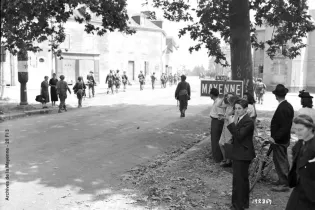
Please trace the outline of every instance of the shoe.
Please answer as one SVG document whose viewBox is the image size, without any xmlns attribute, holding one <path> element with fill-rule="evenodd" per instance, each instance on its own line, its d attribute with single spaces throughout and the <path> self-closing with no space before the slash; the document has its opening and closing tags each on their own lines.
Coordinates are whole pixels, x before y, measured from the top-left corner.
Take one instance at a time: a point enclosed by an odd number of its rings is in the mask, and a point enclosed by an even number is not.
<svg viewBox="0 0 315 210">
<path fill-rule="evenodd" d="M 280 186 L 273 187 L 272 186 L 271 191 L 278 192 L 286 192 L 290 191 L 290 188 L 288 186 L 284 185 L 280 185 Z"/>
<path fill-rule="evenodd" d="M 58 113 L 61 113 L 61 110 L 59 110 Z"/>
<path fill-rule="evenodd" d="M 226 160 L 222 160 L 220 163 L 220 165 L 222 168 L 225 163 L 226 165 Z"/>
</svg>

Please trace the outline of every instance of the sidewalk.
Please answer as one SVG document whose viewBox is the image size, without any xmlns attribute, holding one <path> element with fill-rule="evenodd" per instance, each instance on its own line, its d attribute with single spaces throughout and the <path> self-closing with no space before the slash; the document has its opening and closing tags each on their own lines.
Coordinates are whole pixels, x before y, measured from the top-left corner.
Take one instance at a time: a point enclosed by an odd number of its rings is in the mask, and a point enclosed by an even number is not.
<svg viewBox="0 0 315 210">
<path fill-rule="evenodd" d="M 51 102 L 47 104 L 48 108 L 43 109 L 41 104 L 35 101 L 36 96 L 40 93 L 40 88 L 28 88 L 27 91 L 28 105 L 24 106 L 19 106 L 20 100 L 20 86 L 7 86 L 5 92 L 4 96 L 4 100 L 0 100 L 0 122 L 5 120 L 9 120 L 28 116 L 38 114 L 48 114 L 57 113 L 58 109 L 59 102 L 57 102 L 55 107 L 52 107 Z M 113 103 L 119 101 L 122 96 L 126 96 L 130 97 L 129 93 L 133 93 L 139 91 L 140 87 L 138 82 L 133 82 L 132 85 L 127 85 L 127 91 L 123 93 L 123 86 L 120 87 L 118 94 L 114 93 L 114 97 L 111 97 L 113 95 L 111 93 L 109 94 L 110 100 L 106 100 L 105 97 L 107 97 L 107 85 L 101 85 L 95 87 L 95 97 L 89 98 L 88 88 L 86 93 L 87 97 L 83 99 L 83 107 L 86 108 L 88 107 Z M 78 103 L 77 98 L 72 89 L 73 87 L 72 85 L 68 87 L 70 87 L 72 94 L 68 93 L 68 97 L 66 101 L 67 106 L 68 110 L 70 110 L 77 107 Z M 151 89 L 151 84 L 146 83 L 145 90 Z M 157 90 L 161 88 L 156 84 Z"/>
</svg>

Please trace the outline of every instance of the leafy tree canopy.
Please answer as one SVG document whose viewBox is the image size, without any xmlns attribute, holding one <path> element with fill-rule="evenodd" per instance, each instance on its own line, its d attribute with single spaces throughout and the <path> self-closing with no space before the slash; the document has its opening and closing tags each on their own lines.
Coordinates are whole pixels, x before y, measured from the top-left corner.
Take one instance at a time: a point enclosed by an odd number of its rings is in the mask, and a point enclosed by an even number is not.
<svg viewBox="0 0 315 210">
<path fill-rule="evenodd" d="M 64 25 L 73 14 L 77 8 L 80 14 L 74 17 L 76 22 L 85 24 L 85 32 L 95 34 L 101 36 L 108 32 L 116 30 L 129 34 L 136 32 L 129 28 L 127 24 L 129 18 L 126 9 L 126 0 L 39 0 L 1 0 L 1 44 L 14 55 L 21 50 L 37 52 L 41 50 L 36 44 L 36 42 L 40 43 L 47 40 L 50 41 L 52 49 L 59 56 L 61 52 L 57 47 L 65 40 Z M 102 21 L 101 25 L 94 25 L 91 21 L 91 12 L 97 16 L 95 17 L 100 17 Z"/>
<path fill-rule="evenodd" d="M 303 38 L 307 37 L 308 32 L 315 30 L 315 26 L 311 19 L 311 17 L 307 12 L 308 8 L 307 4 L 307 0 L 248 0 L 251 8 L 255 13 L 254 19 L 251 23 L 251 40 L 252 46 L 256 49 L 265 49 L 268 55 L 272 60 L 279 50 L 281 50 L 282 55 L 292 59 L 299 55 L 301 49 L 307 45 L 303 42 Z M 179 31 L 179 38 L 189 32 L 191 38 L 199 43 L 189 48 L 190 52 L 199 50 L 203 45 L 208 51 L 208 55 L 216 58 L 215 62 L 224 66 L 229 65 L 225 55 L 221 49 L 221 39 L 217 37 L 215 33 L 219 33 L 223 41 L 230 44 L 230 23 L 229 19 L 231 8 L 231 2 L 234 0 L 199 0 L 197 8 L 192 8 L 189 0 L 150 0 L 154 8 L 161 8 L 164 12 L 164 18 L 173 21 L 192 21 L 193 23 L 184 28 Z M 273 33 L 272 38 L 263 42 L 258 40 L 255 33 L 255 27 L 263 25 L 273 27 Z M 196 13 L 198 20 L 194 21 L 192 13 Z M 286 48 L 281 48 L 285 45 L 289 46 Z M 143 4 L 149 4 L 148 0 Z"/>
</svg>

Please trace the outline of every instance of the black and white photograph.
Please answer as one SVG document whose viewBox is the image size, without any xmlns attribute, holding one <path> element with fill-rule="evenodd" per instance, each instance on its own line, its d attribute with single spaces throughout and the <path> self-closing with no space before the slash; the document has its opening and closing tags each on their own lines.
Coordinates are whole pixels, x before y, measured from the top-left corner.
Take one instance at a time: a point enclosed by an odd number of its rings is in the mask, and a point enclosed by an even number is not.
<svg viewBox="0 0 315 210">
<path fill-rule="evenodd" d="M 0 137 L 0 210 L 257 210 L 315 210 L 315 0 L 1 0 Z"/>
</svg>

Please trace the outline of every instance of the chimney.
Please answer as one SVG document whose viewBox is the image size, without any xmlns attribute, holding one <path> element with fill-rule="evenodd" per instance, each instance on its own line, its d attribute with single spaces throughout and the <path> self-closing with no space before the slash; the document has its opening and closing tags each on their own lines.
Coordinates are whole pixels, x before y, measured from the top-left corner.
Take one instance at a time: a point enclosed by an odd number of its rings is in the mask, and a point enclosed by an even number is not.
<svg viewBox="0 0 315 210">
<path fill-rule="evenodd" d="M 133 17 L 132 15 L 132 19 L 138 24 L 141 25 L 141 16 L 139 15 L 135 15 Z"/>
<path fill-rule="evenodd" d="M 163 21 L 159 20 L 152 20 L 151 22 L 153 23 L 157 26 L 162 29 Z"/>
</svg>

